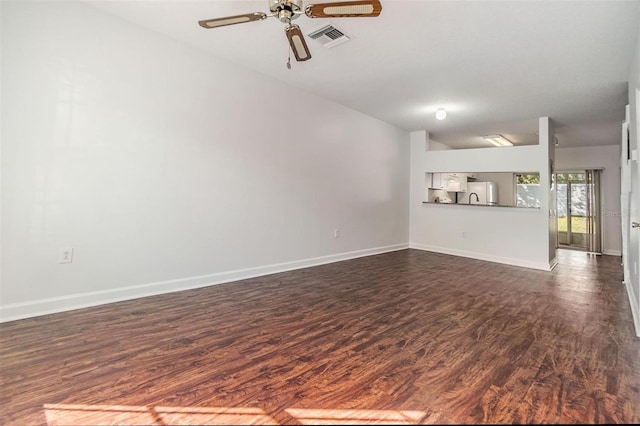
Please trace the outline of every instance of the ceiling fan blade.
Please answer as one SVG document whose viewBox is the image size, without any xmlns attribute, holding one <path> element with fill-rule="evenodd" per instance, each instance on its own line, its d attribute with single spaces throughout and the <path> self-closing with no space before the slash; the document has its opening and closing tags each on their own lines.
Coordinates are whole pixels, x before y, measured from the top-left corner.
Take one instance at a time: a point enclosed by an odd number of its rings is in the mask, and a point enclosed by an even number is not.
<svg viewBox="0 0 640 426">
<path fill-rule="evenodd" d="M 242 23 L 262 20 L 268 17 L 266 13 L 260 12 L 246 14 L 233 16 L 198 21 L 198 23 L 201 27 L 206 28 L 214 28 Z"/>
<path fill-rule="evenodd" d="M 311 55 L 299 26 L 294 24 L 290 24 L 292 25 L 287 26 L 285 30 L 289 43 L 297 61 L 305 61 L 311 58 Z"/>
<path fill-rule="evenodd" d="M 379 16 L 382 9 L 382 6 L 379 0 L 365 0 L 361 1 L 351 1 L 332 3 L 324 3 L 308 5 L 305 9 L 305 14 L 312 18 L 345 17 L 375 17 Z"/>
</svg>

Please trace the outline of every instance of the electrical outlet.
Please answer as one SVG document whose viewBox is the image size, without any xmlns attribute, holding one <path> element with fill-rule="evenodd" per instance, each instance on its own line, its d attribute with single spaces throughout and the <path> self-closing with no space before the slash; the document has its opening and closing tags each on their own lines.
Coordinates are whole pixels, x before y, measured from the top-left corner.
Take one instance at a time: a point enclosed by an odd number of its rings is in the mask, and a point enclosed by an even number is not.
<svg viewBox="0 0 640 426">
<path fill-rule="evenodd" d="M 59 263 L 72 263 L 73 255 L 73 248 L 71 247 L 64 247 L 59 249 Z"/>
<path fill-rule="evenodd" d="M 466 239 L 468 235 L 467 232 L 462 232 L 461 235 L 462 238 L 465 239 Z"/>
<path fill-rule="evenodd" d="M 334 238 L 336 238 L 336 239 L 340 237 L 340 231 L 339 229 L 335 229 L 334 232 Z"/>
</svg>

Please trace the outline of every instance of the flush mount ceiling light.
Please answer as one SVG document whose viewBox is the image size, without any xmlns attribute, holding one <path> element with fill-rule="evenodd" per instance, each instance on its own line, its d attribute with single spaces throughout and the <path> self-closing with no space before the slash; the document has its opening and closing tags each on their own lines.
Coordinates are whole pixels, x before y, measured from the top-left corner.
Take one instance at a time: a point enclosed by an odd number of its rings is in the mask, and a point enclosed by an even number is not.
<svg viewBox="0 0 640 426">
<path fill-rule="evenodd" d="M 443 108 L 439 108 L 436 112 L 435 116 L 437 120 L 442 120 L 446 118 L 447 114 L 446 110 Z"/>
<path fill-rule="evenodd" d="M 505 138 L 501 135 L 492 135 L 488 136 L 484 136 L 483 138 L 491 143 L 496 146 L 499 147 L 513 146 L 513 143 Z"/>
</svg>

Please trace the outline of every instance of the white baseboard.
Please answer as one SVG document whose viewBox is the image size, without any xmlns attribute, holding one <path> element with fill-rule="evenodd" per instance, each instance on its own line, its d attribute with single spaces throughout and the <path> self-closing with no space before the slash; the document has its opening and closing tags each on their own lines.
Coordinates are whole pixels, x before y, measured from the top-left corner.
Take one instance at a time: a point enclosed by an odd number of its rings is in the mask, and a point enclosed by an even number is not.
<svg viewBox="0 0 640 426">
<path fill-rule="evenodd" d="M 631 308 L 634 326 L 635 328 L 636 336 L 640 337 L 640 308 L 638 305 L 638 296 L 634 292 L 633 286 L 629 282 L 624 283 L 626 288 L 629 301 Z"/>
<path fill-rule="evenodd" d="M 622 252 L 619 250 L 603 250 L 603 254 L 605 255 L 618 256 L 622 256 Z"/>
<path fill-rule="evenodd" d="M 203 287 L 288 271 L 331 263 L 410 248 L 407 243 L 393 245 L 295 261 L 238 270 L 185 278 L 118 288 L 101 291 L 74 294 L 60 297 L 43 299 L 22 303 L 9 304 L 0 306 L 0 322 L 5 322 L 72 310 L 144 297 Z"/>
<path fill-rule="evenodd" d="M 440 253 L 486 261 L 522 267 L 547 271 L 550 271 L 555 265 L 551 266 L 551 263 L 539 262 L 533 262 L 520 259 L 489 255 L 481 253 L 460 250 L 443 247 L 420 244 L 421 243 L 413 243 L 409 242 L 409 248 Z"/>
</svg>

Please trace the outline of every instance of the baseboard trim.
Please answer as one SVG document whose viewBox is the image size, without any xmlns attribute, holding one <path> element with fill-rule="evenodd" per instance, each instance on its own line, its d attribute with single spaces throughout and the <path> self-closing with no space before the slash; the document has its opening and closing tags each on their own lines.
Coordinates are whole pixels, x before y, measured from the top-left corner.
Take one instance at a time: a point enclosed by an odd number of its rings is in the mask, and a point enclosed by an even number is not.
<svg viewBox="0 0 640 426">
<path fill-rule="evenodd" d="M 537 262 L 533 262 L 520 259 L 510 258 L 490 255 L 474 252 L 460 250 L 442 247 L 409 242 L 409 248 L 457 256 L 469 258 L 514 266 L 523 267 L 533 269 L 548 271 L 552 269 L 551 263 Z"/>
<path fill-rule="evenodd" d="M 640 337 L 640 309 L 638 305 L 638 296 L 634 292 L 633 286 L 630 283 L 626 282 L 624 284 L 626 288 L 629 301 L 632 313 L 632 317 L 635 329 L 636 335 L 638 337 Z"/>
<path fill-rule="evenodd" d="M 622 252 L 619 250 L 603 250 L 603 254 L 605 255 L 618 256 L 622 256 Z"/>
<path fill-rule="evenodd" d="M 300 260 L 244 269 L 158 282 L 94 292 L 80 293 L 54 298 L 43 299 L 22 303 L 8 304 L 0 307 L 0 322 L 6 322 L 84 308 L 111 303 L 168 293 L 199 288 L 251 278 L 315 266 L 368 256 L 401 250 L 410 248 L 408 243 L 398 244 Z"/>
</svg>

